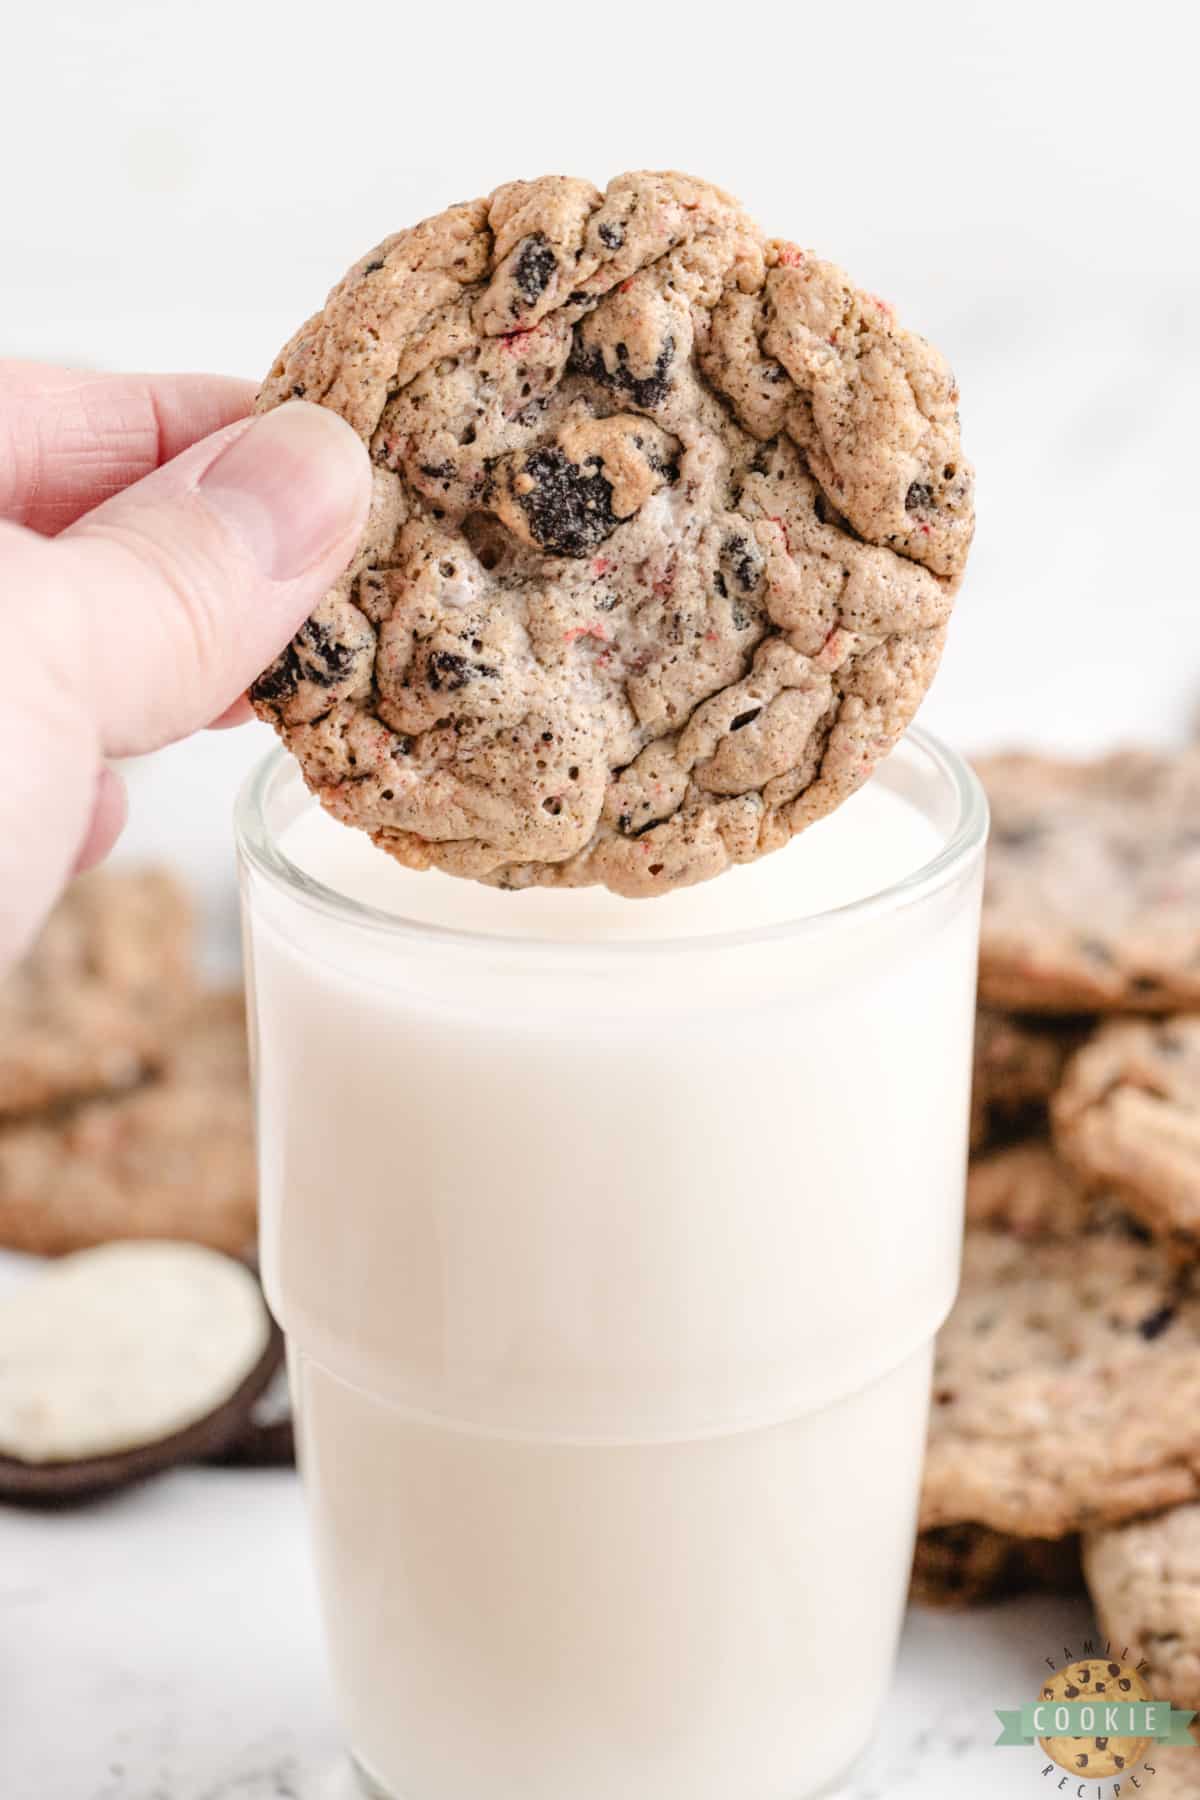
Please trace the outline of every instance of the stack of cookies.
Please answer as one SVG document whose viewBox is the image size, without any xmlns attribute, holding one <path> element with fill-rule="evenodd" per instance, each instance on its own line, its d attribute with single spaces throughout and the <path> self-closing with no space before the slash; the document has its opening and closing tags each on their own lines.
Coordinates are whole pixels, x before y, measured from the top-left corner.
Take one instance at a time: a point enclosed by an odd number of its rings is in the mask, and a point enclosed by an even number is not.
<svg viewBox="0 0 1200 1800">
<path fill-rule="evenodd" d="M 294 1453 L 280 1341 L 250 1266 L 256 1227 L 256 1183 L 243 995 L 202 986 L 195 961 L 190 907 L 179 884 L 162 870 L 98 871 L 73 883 L 25 962 L 0 987 L 0 1247 L 61 1259 L 4 1294 L 0 1308 L 0 1498 L 59 1502 L 108 1491 L 190 1459 L 287 1464 Z"/>
<path fill-rule="evenodd" d="M 28 958 L 0 987 L 0 1246 L 52 1256 L 122 1238 L 186 1239 L 237 1256 L 253 1249 L 256 1193 L 243 1001 L 240 991 L 205 991 L 197 980 L 188 900 L 173 878 L 160 870 L 98 871 L 73 883 Z"/>
<path fill-rule="evenodd" d="M 981 765 L 994 816 L 982 931 L 974 1109 L 963 1288 L 939 1341 L 914 1590 L 921 1599 L 964 1603 L 1023 1586 L 1071 1584 L 1082 1567 L 1104 1634 L 1147 1659 L 1151 1691 L 1183 1707 L 1200 1707 L 1200 750 L 1177 754 L 1123 753 L 1085 764 L 1009 755 Z"/>
</svg>

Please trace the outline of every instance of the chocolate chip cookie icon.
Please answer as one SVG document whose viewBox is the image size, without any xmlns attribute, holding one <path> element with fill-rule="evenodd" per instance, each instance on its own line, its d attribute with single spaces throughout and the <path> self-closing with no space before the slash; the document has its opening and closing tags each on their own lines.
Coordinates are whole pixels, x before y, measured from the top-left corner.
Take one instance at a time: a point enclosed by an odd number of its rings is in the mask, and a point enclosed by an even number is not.
<svg viewBox="0 0 1200 1800">
<path fill-rule="evenodd" d="M 1044 1737 L 1037 1740 L 1044 1751 L 1058 1766 L 1084 1778 L 1102 1778 L 1117 1775 L 1138 1765 L 1152 1742 L 1149 1737 L 1106 1735 L 1103 1730 L 1105 1708 L 1117 1703 L 1147 1702 L 1153 1699 L 1144 1680 L 1134 1667 L 1109 1657 L 1079 1659 L 1058 1671 L 1042 1685 L 1039 1697 L 1050 1709 L 1056 1704 L 1095 1702 L 1097 1735 Z"/>
</svg>

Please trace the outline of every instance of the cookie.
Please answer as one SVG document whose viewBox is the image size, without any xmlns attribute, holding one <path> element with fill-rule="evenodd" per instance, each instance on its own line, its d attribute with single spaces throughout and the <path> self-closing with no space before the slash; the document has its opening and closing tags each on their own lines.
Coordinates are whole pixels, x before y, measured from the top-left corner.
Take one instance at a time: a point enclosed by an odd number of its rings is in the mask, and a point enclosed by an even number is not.
<svg viewBox="0 0 1200 1800">
<path fill-rule="evenodd" d="M 1128 1645 L 1129 1660 L 1144 1659 L 1147 1681 L 1155 1697 L 1182 1708 L 1200 1710 L 1200 1504 L 1180 1507 L 1153 1518 L 1088 1535 L 1083 1548 L 1084 1572 L 1102 1630 L 1112 1644 Z M 1200 1761 L 1197 1757 L 1198 1792 L 1200 1792 Z"/>
<path fill-rule="evenodd" d="M 514 182 L 390 237 L 359 261 L 284 349 L 263 386 L 260 409 L 298 397 L 336 409 L 370 446 L 375 504 L 353 565 L 251 691 L 257 713 L 276 727 L 323 806 L 403 862 L 505 886 L 602 884 L 630 897 L 662 894 L 779 847 L 858 788 L 908 725 L 936 668 L 973 530 L 972 477 L 960 446 L 955 383 L 941 356 L 829 262 L 762 233 L 728 194 L 680 173 L 632 173 L 599 190 L 562 176 Z"/>
<path fill-rule="evenodd" d="M 161 1062 L 181 1004 L 192 992 L 190 910 L 182 888 L 162 870 L 98 871 L 73 881 L 28 957 L 0 985 L 0 1119 L 89 1095 L 129 1088 Z"/>
<path fill-rule="evenodd" d="M 911 1582 L 911 1598 L 918 1604 L 941 1609 L 958 1609 L 994 1601 L 1032 1591 L 1071 1593 L 1082 1588 L 1078 1539 L 1071 1537 L 1055 1540 L 1019 1538 L 973 1524 L 958 1524 L 923 1532 L 917 1539 Z"/>
<path fill-rule="evenodd" d="M 971 1124 L 971 1148 L 979 1148 L 1001 1136 L 1027 1130 L 1044 1122 L 1046 1107 L 1059 1082 L 1068 1059 L 1085 1037 L 1088 1026 L 1084 1021 L 1023 1018 L 985 1008 L 980 1010 L 976 1022 Z"/>
<path fill-rule="evenodd" d="M 1155 1800 L 1200 1800 L 1200 1756 L 1196 1747 L 1164 1747 L 1154 1746 L 1149 1753 L 1145 1765 L 1146 1776 L 1153 1774 L 1151 1791 Z"/>
<path fill-rule="evenodd" d="M 1027 755 L 999 756 L 978 765 L 993 811 L 981 928 L 980 997 L 988 1006 L 1054 1012 L 1165 1012 L 1200 1004 L 1200 747 L 1173 755 L 1131 750 L 1084 763 Z"/>
<path fill-rule="evenodd" d="M 1152 1231 L 1190 1243 L 1200 1239 L 1200 1015 L 1179 1015 L 1160 1020 L 1117 1020 L 1107 1023 L 1069 1064 L 1053 1106 L 1055 1140 L 1062 1155 L 1090 1182 L 1107 1184 Z"/>
<path fill-rule="evenodd" d="M 253 1246 L 256 1217 L 256 1181 L 243 1000 L 239 992 L 198 997 L 184 1018 L 161 1076 L 128 1093 L 89 1100 L 49 1116 L 18 1121 L 0 1129 L 0 1244 L 22 1250 L 54 1255 L 117 1238 L 184 1238 L 238 1255 Z"/>
<path fill-rule="evenodd" d="M 1057 1154 L 1047 1138 L 1034 1137 L 972 1156 L 968 1171 L 966 1195 L 966 1218 L 969 1225 L 1001 1229 L 1017 1237 L 1070 1239 L 1110 1223 L 1114 1210 L 1110 1202 L 1091 1195 L 1083 1182 Z"/>
<path fill-rule="evenodd" d="M 253 1403 L 282 1360 L 282 1345 L 254 1275 L 243 1263 L 191 1244 L 144 1242 L 103 1246 L 66 1258 L 4 1296 L 0 1304 L 0 1497 L 23 1500 L 67 1500 L 108 1490 L 184 1460 L 215 1454 L 240 1434 Z"/>
<path fill-rule="evenodd" d="M 967 1233 L 961 1294 L 939 1336 L 921 1511 L 922 1529 L 973 1521 L 1016 1536 L 1055 1538 L 1200 1497 L 1200 1302 L 1194 1270 L 1175 1268 L 1164 1248 L 1113 1228 L 1075 1237 L 1029 1237 L 973 1227 Z"/>
<path fill-rule="evenodd" d="M 238 1435 L 210 1460 L 228 1466 L 259 1467 L 292 1467 L 296 1460 L 295 1428 L 286 1369 L 282 1364 L 269 1384 L 255 1401 Z"/>
<path fill-rule="evenodd" d="M 1135 1669 L 1106 1655 L 1078 1660 L 1055 1672 L 1042 1684 L 1039 1699 L 1050 1703 L 1094 1701 L 1098 1707 L 1115 1702 L 1145 1702 L 1153 1697 L 1142 1675 Z M 1135 1768 L 1142 1761 L 1152 1741 L 1147 1737 L 1093 1735 L 1085 1737 L 1045 1737 L 1038 1740 L 1042 1748 L 1060 1766 L 1088 1781 L 1105 1779 Z"/>
</svg>

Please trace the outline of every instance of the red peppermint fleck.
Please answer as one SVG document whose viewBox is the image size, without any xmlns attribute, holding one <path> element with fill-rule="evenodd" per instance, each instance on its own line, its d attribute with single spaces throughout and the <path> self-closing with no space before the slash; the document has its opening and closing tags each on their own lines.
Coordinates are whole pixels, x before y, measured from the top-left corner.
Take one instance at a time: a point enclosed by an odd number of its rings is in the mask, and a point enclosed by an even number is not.
<svg viewBox="0 0 1200 1800">
<path fill-rule="evenodd" d="M 662 576 L 652 583 L 652 592 L 659 597 L 667 597 L 672 592 L 676 577 L 676 564 L 673 559 L 667 566 Z"/>
<path fill-rule="evenodd" d="M 827 340 L 828 344 L 833 347 L 836 347 L 837 341 L 836 336 L 831 334 Z"/>
<path fill-rule="evenodd" d="M 620 283 L 617 291 L 621 293 L 627 292 L 633 284 L 633 277 L 631 276 Z"/>
<path fill-rule="evenodd" d="M 568 645 L 580 638 L 593 638 L 601 642 L 607 642 L 606 635 L 603 627 L 597 623 L 568 629 L 564 634 L 564 640 Z"/>
<path fill-rule="evenodd" d="M 782 517 L 775 515 L 768 515 L 768 519 L 778 527 L 784 539 L 785 546 L 790 556 L 790 541 L 786 525 Z"/>
<path fill-rule="evenodd" d="M 606 573 L 610 565 L 610 559 L 604 556 L 597 556 L 593 561 L 592 565 L 593 573 L 597 576 L 601 576 Z"/>
<path fill-rule="evenodd" d="M 536 333 L 538 329 L 537 325 L 533 326 L 515 328 L 511 331 L 501 334 L 500 340 L 506 349 L 512 351 L 518 345 L 519 341 Z"/>
<path fill-rule="evenodd" d="M 792 267 L 800 266 L 804 259 L 802 251 L 795 244 L 787 243 L 779 247 L 777 254 L 778 263 L 783 266 Z"/>
<path fill-rule="evenodd" d="M 931 531 L 931 528 L 929 524 L 925 523 L 919 527 L 920 532 L 925 535 L 929 535 Z"/>
<path fill-rule="evenodd" d="M 718 641 L 718 635 L 714 630 L 710 630 L 705 633 L 705 642 L 714 642 Z"/>
</svg>

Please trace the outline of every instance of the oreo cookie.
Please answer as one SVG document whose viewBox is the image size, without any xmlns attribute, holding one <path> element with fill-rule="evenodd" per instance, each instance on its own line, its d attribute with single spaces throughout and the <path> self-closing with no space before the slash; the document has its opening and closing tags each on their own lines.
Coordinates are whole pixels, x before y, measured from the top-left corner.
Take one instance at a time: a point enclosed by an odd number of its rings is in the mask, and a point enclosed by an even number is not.
<svg viewBox="0 0 1200 1800">
<path fill-rule="evenodd" d="M 295 1467 L 296 1445 L 287 1369 L 281 1366 L 255 1401 L 239 1436 L 225 1448 L 207 1460 L 225 1466 L 252 1467 Z"/>
<path fill-rule="evenodd" d="M 176 1464 L 218 1456 L 242 1437 L 258 1400 L 282 1364 L 282 1336 L 269 1313 L 256 1277 L 243 1262 L 202 1246 L 153 1240 L 112 1243 L 64 1258 L 0 1297 L 0 1499 L 52 1503 L 79 1499 L 131 1484 Z"/>
</svg>

